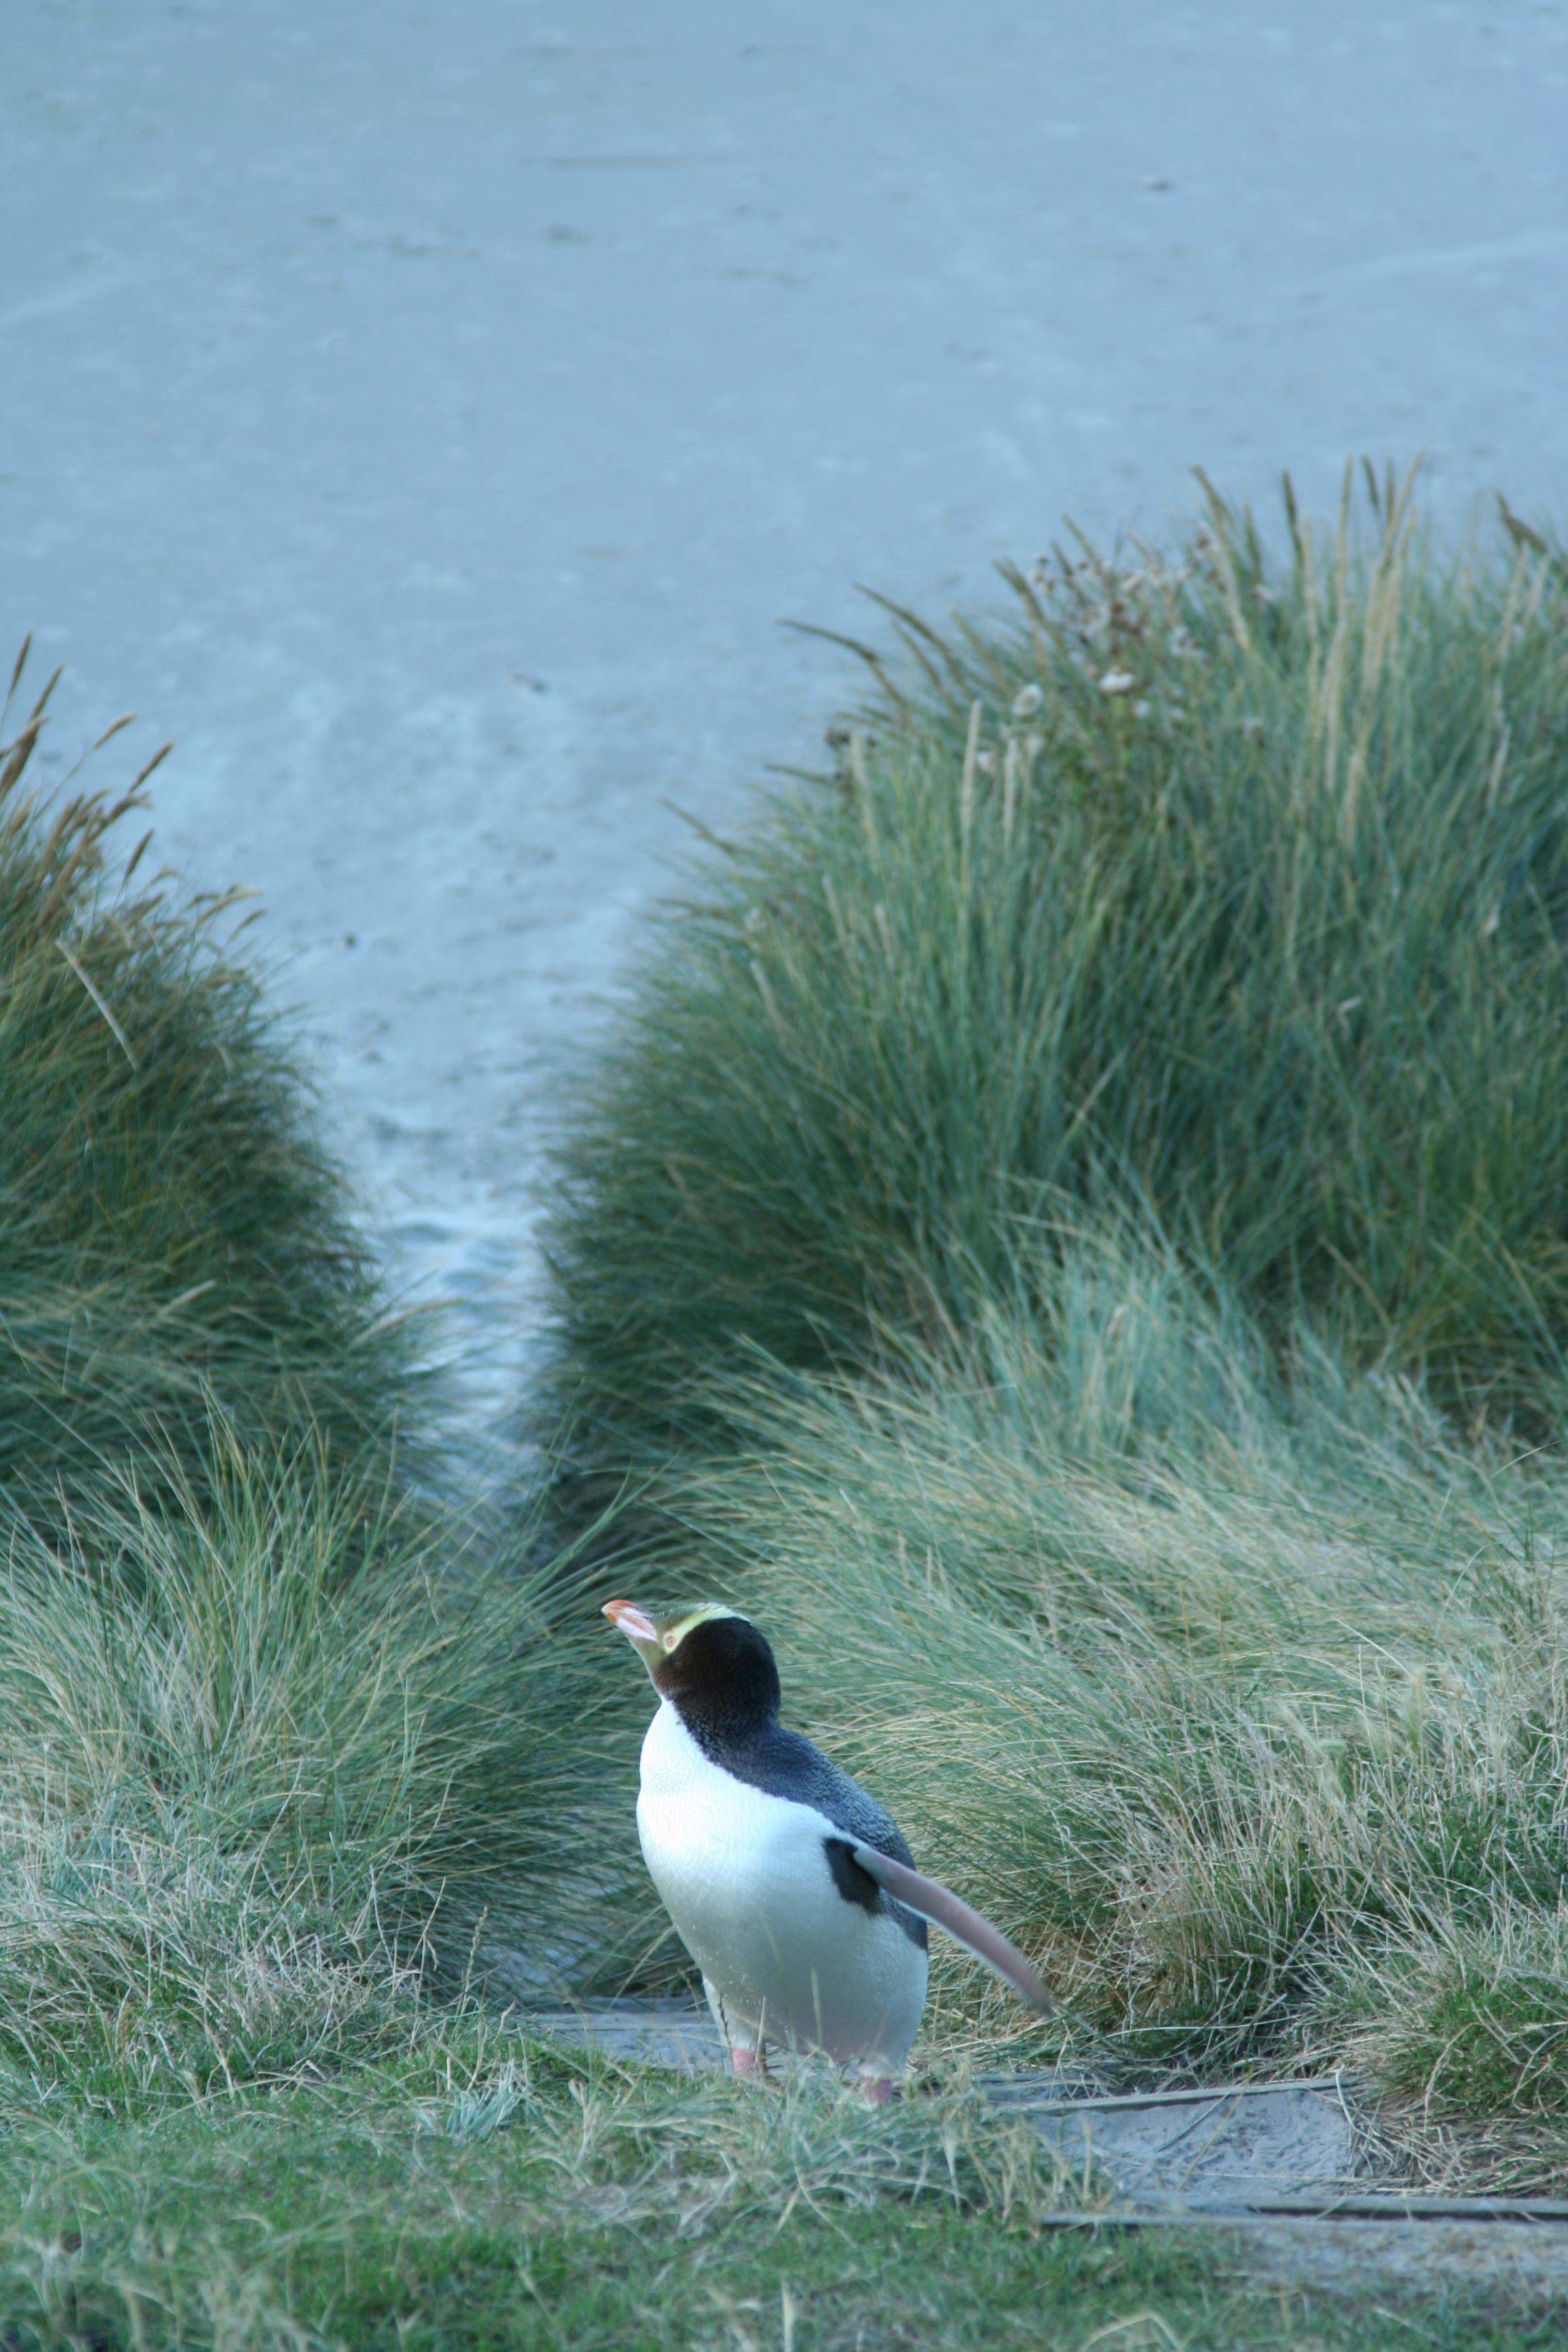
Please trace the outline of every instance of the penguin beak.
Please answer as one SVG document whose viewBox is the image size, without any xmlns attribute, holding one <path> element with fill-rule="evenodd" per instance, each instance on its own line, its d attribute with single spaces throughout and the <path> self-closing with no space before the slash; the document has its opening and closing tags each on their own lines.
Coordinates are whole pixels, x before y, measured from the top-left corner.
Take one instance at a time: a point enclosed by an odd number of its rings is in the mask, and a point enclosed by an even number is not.
<svg viewBox="0 0 1568 2352">
<path fill-rule="evenodd" d="M 651 1675 L 655 1667 L 663 1662 L 664 1655 L 658 1628 L 646 1611 L 626 1600 L 616 1600 L 605 1604 L 602 1613 L 629 1640 Z"/>
</svg>

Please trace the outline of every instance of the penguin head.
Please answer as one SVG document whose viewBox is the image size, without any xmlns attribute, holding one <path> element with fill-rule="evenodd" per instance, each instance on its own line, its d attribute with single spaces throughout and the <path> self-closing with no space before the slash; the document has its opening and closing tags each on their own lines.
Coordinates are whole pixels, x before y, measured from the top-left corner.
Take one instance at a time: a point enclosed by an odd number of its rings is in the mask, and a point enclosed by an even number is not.
<svg viewBox="0 0 1568 2352">
<path fill-rule="evenodd" d="M 642 1659 L 660 1696 L 709 1708 L 716 1706 L 731 1716 L 777 1714 L 781 1686 L 773 1653 L 764 1636 L 746 1617 L 726 1604 L 711 1602 L 648 1610 L 625 1600 L 605 1603 L 603 1613 L 626 1636 Z"/>
</svg>

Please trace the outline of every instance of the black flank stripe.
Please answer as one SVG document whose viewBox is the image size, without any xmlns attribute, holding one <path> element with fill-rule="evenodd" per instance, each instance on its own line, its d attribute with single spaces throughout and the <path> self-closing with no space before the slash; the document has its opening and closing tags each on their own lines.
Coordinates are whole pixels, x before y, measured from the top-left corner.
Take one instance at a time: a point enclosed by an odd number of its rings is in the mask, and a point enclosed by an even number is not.
<svg viewBox="0 0 1568 2352">
<path fill-rule="evenodd" d="M 829 1868 L 837 1892 L 846 1901 L 858 1905 L 870 1914 L 875 1914 L 879 1906 L 882 1891 L 875 1880 L 855 1859 L 850 1844 L 845 1841 L 829 1837 L 823 1840 Z"/>
<path fill-rule="evenodd" d="M 925 1919 L 889 1895 L 855 1859 L 852 1847 L 847 1841 L 827 1837 L 822 1842 L 837 1891 L 843 1898 L 863 1908 L 870 1916 L 885 1913 L 919 1949 L 928 1948 L 928 1930 Z"/>
</svg>

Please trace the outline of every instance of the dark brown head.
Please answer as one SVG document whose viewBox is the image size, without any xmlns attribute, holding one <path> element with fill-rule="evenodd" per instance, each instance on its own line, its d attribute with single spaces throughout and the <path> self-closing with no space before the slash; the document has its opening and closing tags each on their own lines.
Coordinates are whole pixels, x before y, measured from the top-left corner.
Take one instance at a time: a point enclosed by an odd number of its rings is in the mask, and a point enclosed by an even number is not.
<svg viewBox="0 0 1568 2352">
<path fill-rule="evenodd" d="M 725 1604 L 709 1603 L 648 1611 L 626 1601 L 606 1603 L 604 1612 L 634 1644 L 661 1697 L 673 1700 L 684 1717 L 724 1722 L 735 1730 L 776 1718 L 782 1695 L 776 1666 L 768 1641 L 750 1621 Z"/>
</svg>

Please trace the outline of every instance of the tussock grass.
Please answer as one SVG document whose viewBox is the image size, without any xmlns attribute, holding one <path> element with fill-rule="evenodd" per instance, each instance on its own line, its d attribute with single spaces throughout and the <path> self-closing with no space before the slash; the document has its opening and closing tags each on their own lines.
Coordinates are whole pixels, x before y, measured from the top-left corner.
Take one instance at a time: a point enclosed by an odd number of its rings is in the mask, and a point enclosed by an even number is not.
<svg viewBox="0 0 1568 2352">
<path fill-rule="evenodd" d="M 1174 557 L 1071 543 L 1010 578 L 1013 614 L 939 633 L 895 608 L 900 659 L 867 648 L 868 699 L 833 732 L 835 770 L 777 789 L 659 921 L 566 1136 L 552 1245 L 560 1337 L 557 1392 L 579 1415 L 573 1475 L 640 1477 L 693 1589 L 741 1593 L 776 1638 L 796 1717 L 867 1779 L 933 1866 L 993 1908 L 1072 2003 L 1081 2056 L 1117 2077 L 1342 2063 L 1379 2089 L 1422 2165 L 1560 2181 L 1568 2012 L 1568 1729 L 1563 1667 L 1568 1193 L 1568 570 L 1505 506 L 1496 546 L 1436 549 L 1406 483 L 1370 475 L 1325 535 L 1288 505 L 1279 556 L 1215 492 Z M 939 2032 L 1001 2033 L 1003 2000 L 944 1958 Z"/>
<path fill-rule="evenodd" d="M 1098 2184 L 1064 2177 L 1022 2126 L 956 2085 L 874 2115 L 829 2078 L 805 2078 L 771 2095 L 721 2078 L 684 2082 L 558 2052 L 462 2012 L 425 2019 L 406 2048 L 311 2094 L 268 2092 L 219 2118 L 210 2107 L 147 2126 L 46 2136 L 35 2127 L 0 2146 L 0 2306 L 16 2343 L 301 2352 L 331 2347 L 572 2346 L 575 2352 L 754 2347 L 754 2352 L 885 2352 L 913 2344 L 979 2348 L 1002 2341 L 1248 2347 L 1384 2347 L 1410 2341 L 1492 2352 L 1551 2339 L 1562 2303 L 1475 2288 L 1446 2301 L 1383 2291 L 1356 2309 L 1338 2296 L 1247 2287 L 1240 2247 L 1225 2235 L 1051 2229 L 1065 2209 L 1099 2210 Z"/>
<path fill-rule="evenodd" d="M 1470 1417 L 1529 1410 L 1561 1365 L 1568 1315 L 1568 646 L 1562 559 L 1511 516 L 1500 554 L 1433 550 L 1406 485 L 1373 480 L 1365 529 L 1349 501 L 1326 539 L 1290 509 L 1283 562 L 1216 496 L 1173 560 L 1074 545 L 1011 577 L 1016 616 L 938 635 L 905 614 L 900 667 L 872 652 L 873 697 L 837 737 L 836 771 L 783 788 L 655 929 L 612 1047 L 589 1074 L 565 1145 L 552 1246 L 563 1345 L 559 1388 L 614 1461 L 681 1435 L 710 1373 L 749 1342 L 796 1368 L 865 1363 L 890 1328 L 942 1347 L 987 1291 L 1011 1283 L 1020 1221 L 1135 1206 L 1226 1277 L 1276 1341 L 1307 1311 L 1352 1362 L 1421 1373 Z"/>
<path fill-rule="evenodd" d="M 123 792 L 30 793 L 28 762 L 47 718 L 51 679 L 0 759 L 0 2088 L 12 2106 L 125 2116 L 358 2066 L 405 2038 L 431 1989 L 503 1973 L 542 1989 L 617 1968 L 617 1935 L 644 1932 L 629 1810 L 611 1801 L 605 1754 L 622 1755 L 629 1695 L 603 1671 L 571 1557 L 552 1556 L 527 1517 L 503 1539 L 481 1507 L 461 1513 L 444 1500 L 442 1402 L 386 1299 L 343 1176 L 321 1148 L 305 1078 L 226 921 L 235 898 L 185 897 L 166 875 L 139 882 L 145 835 L 112 882 L 114 831 L 142 804 L 147 769 Z"/>
<path fill-rule="evenodd" d="M 89 2106 L 122 2116 L 266 2080 L 305 2078 L 359 2063 L 407 2035 L 413 1993 L 443 1975 L 486 1974 L 499 1948 L 542 1987 L 584 1969 L 584 1918 L 612 1932 L 631 1838 L 607 1806 L 605 1750 L 616 1717 L 596 1705 L 592 1653 L 573 1639 L 585 1609 L 566 1562 L 524 1570 L 464 1555 L 460 1528 L 298 1452 L 264 1460 L 220 1431 L 201 1487 L 151 1509 L 131 1485 L 74 1515 L 65 1541 L 12 1520 L 0 1564 L 0 2069 L 10 2102 Z"/>
<path fill-rule="evenodd" d="M 576 1406 L 580 1466 L 645 1499 L 690 1583 L 746 1601 L 777 1642 L 793 1714 L 890 1803 L 921 1853 L 1031 1948 L 1070 2003 L 1065 2048 L 1111 2079 L 1344 2063 L 1384 2093 L 1389 2136 L 1434 2177 L 1554 2184 L 1568 2177 L 1568 1722 L 1563 1667 L 1568 1483 L 1506 1434 L 1556 1426 L 1564 1325 L 1564 639 L 1558 561 L 1511 517 L 1500 562 L 1426 550 L 1406 489 L 1374 484 L 1371 530 L 1316 540 L 1295 515 L 1282 567 L 1217 499 L 1174 564 L 1077 550 L 1016 579 L 1017 619 L 942 640 L 899 615 L 909 660 L 837 736 L 837 767 L 779 797 L 660 931 L 566 1149 L 552 1237 L 562 1343 L 552 1411 Z M 721 2079 L 680 2084 L 539 2047 L 496 2019 L 497 2001 L 663 1968 L 631 1829 L 642 1685 L 593 1611 L 594 1580 L 531 1523 L 503 1547 L 403 1474 L 435 1426 L 284 1046 L 211 904 L 106 884 L 107 839 L 140 795 L 37 801 L 23 782 L 48 689 L 0 764 L 0 2335 L 37 2345 L 977 2343 L 1052 2324 L 1064 2341 L 1385 2342 L 1405 2325 L 1215 2294 L 1212 2256 L 1051 2235 L 1073 2183 L 964 2084 L 968 2057 L 1051 2046 L 942 1954 L 924 2078 L 879 2116 L 810 2074 L 774 2098 Z M 1423 2323 L 1433 2340 L 1483 2341 L 1475 2308 Z"/>
<path fill-rule="evenodd" d="M 51 678 L 0 757 L 0 1493 L 48 1510 L 131 1463 L 179 1462 L 188 1478 L 204 1461 L 213 1403 L 234 1428 L 256 1435 L 310 1432 L 352 1459 L 370 1442 L 389 1447 L 416 1385 L 410 1333 L 389 1311 L 342 1177 L 321 1148 L 305 1081 L 226 921 L 237 895 L 184 896 L 168 876 L 139 880 L 148 836 L 128 853 L 120 886 L 110 886 L 111 846 L 143 803 L 147 768 L 126 791 L 30 792 L 27 763 L 48 717 Z"/>
<path fill-rule="evenodd" d="M 727 1406 L 741 1452 L 676 1481 L 670 1506 L 698 1548 L 695 1584 L 743 1594 L 777 1643 L 794 1716 L 868 1782 L 905 1826 L 923 1864 L 971 1893 L 1030 1951 L 1076 2018 L 1065 2045 L 1041 2027 L 1014 2047 L 1061 2046 L 1114 2081 L 1341 2064 L 1380 2093 L 1416 2162 L 1500 2179 L 1561 2179 L 1568 2170 L 1568 1486 L 1561 1471 L 1463 1446 L 1408 1381 L 1348 1382 L 1331 1358 L 1303 1347 L 1289 1386 L 1235 1306 L 1204 1301 L 1171 1251 L 1105 1233 L 1058 1246 L 1053 1273 L 978 1316 L 967 1349 L 877 1382 L 758 1374 Z M 1016 2037 L 1019 2013 L 945 1949 L 936 1960 L 936 2033 Z"/>
</svg>

